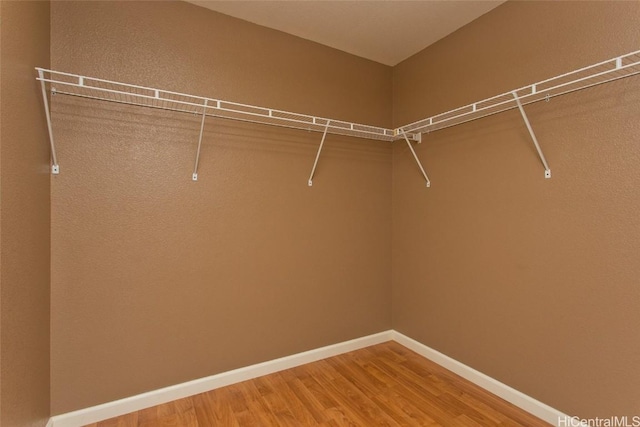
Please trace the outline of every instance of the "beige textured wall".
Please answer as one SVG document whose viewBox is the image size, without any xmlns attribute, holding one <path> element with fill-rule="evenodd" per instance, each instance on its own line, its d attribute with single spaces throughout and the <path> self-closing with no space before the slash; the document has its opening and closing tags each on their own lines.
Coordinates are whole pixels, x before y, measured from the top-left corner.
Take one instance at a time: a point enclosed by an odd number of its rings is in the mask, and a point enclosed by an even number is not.
<svg viewBox="0 0 640 427">
<path fill-rule="evenodd" d="M 49 66 L 49 2 L 15 2 L 1 1 L 0 6 L 1 57 L 0 62 L 0 129 L 1 133 L 0 150 L 0 344 L 0 424 L 4 427 L 44 426 L 49 415 L 49 325 L 50 211 L 49 206 L 50 184 L 48 170 L 49 154 L 42 100 L 35 81 L 34 66 Z"/>
<path fill-rule="evenodd" d="M 190 182 L 199 118 L 55 97 L 54 112 L 62 173 L 52 182 L 52 411 L 61 413 L 393 327 L 564 412 L 586 416 L 638 413 L 640 347 L 637 341 L 640 222 L 638 218 L 638 78 L 631 79 L 526 107 L 554 173 L 547 181 L 523 123 L 515 110 L 427 136 L 418 150 L 434 185 L 427 190 L 406 147 L 329 136 L 313 188 L 305 186 L 320 135 L 208 119 L 198 183 Z M 640 8 L 638 2 L 509 2 L 393 69 L 389 68 L 182 3 L 55 2 L 52 8 L 52 66 L 61 70 L 385 126 L 398 125 L 638 48 Z"/>
<path fill-rule="evenodd" d="M 545 181 L 542 167 L 518 110 L 426 135 L 417 150 L 433 183 L 427 190 L 410 154 L 402 144 L 393 145 L 393 328 L 566 413 L 587 417 L 640 414 L 640 342 L 638 338 L 640 290 L 640 193 L 640 145 L 640 79 L 636 77 L 525 107 L 554 175 Z M 394 119 L 396 126 L 640 48 L 640 2 L 508 2 L 394 68 Z"/>
<path fill-rule="evenodd" d="M 390 325 L 391 145 L 328 135 L 312 189 L 306 184 L 321 135 L 317 134 L 213 119 L 207 120 L 197 183 L 191 181 L 200 118 L 55 96 L 53 112 L 61 173 L 52 180 L 52 412 L 57 414 L 388 329 Z M 55 2 L 52 6 L 52 67 L 99 77 L 379 125 L 390 126 L 391 68 L 180 2 Z"/>
</svg>

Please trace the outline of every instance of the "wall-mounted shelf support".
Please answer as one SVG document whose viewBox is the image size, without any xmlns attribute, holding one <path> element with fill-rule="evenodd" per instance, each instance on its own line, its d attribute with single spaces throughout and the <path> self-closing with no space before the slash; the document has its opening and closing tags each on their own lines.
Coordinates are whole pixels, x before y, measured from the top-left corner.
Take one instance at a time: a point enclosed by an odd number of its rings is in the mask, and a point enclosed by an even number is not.
<svg viewBox="0 0 640 427">
<path fill-rule="evenodd" d="M 312 186 L 313 185 L 312 181 L 315 173 L 318 162 L 323 146 L 327 133 L 330 124 L 330 120 L 328 120 L 325 127 L 322 137 L 321 142 L 319 146 L 312 169 L 308 182 L 308 186 Z"/>
<path fill-rule="evenodd" d="M 202 115 L 200 130 L 196 156 L 195 160 L 194 171 L 192 175 L 192 180 L 197 182 L 198 176 L 198 172 L 197 174 L 198 169 L 199 159 L 200 154 L 203 135 L 204 126 L 205 122 L 207 105 L 208 100 L 205 100 Z"/>
<path fill-rule="evenodd" d="M 413 155 L 414 158 L 426 182 L 426 187 L 430 187 L 430 181 L 420 161 L 415 152 L 407 135 L 404 131 L 405 130 L 400 129 L 400 131 L 408 146 Z M 421 138 L 422 137 L 418 138 L 418 142 L 421 142 Z"/>
<path fill-rule="evenodd" d="M 512 93 L 518 108 L 529 132 L 539 156 L 542 163 L 545 169 L 544 176 L 547 179 L 551 178 L 551 171 L 544 155 L 531 126 L 527 116 L 521 103 L 516 91 L 513 91 Z"/>
<path fill-rule="evenodd" d="M 40 80 L 43 99 L 47 124 L 50 145 L 51 153 L 51 161 L 52 159 L 51 172 L 53 174 L 59 174 L 59 165 L 58 165 L 56 152 L 52 129 L 51 119 L 48 99 L 44 79 L 43 70 L 38 69 L 38 73 Z"/>
<path fill-rule="evenodd" d="M 422 141 L 422 134 L 418 132 L 419 133 L 410 133 L 405 136 L 405 135 L 402 134 L 405 133 L 403 128 L 401 126 L 400 128 L 394 129 L 393 132 L 394 136 L 394 140 L 396 139 L 400 139 L 407 138 L 411 141 L 419 143 L 423 142 Z"/>
</svg>

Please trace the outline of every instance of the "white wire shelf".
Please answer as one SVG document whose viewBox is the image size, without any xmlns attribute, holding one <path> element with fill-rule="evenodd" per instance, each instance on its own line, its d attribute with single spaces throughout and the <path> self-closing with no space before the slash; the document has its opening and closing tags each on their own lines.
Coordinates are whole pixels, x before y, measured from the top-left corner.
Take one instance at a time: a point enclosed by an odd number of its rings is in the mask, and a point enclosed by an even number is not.
<svg viewBox="0 0 640 427">
<path fill-rule="evenodd" d="M 524 105 L 580 90 L 635 75 L 640 73 L 640 50 L 573 71 L 514 90 L 441 113 L 400 127 L 394 130 L 397 137 L 402 137 L 402 131 L 409 133 L 424 133 L 446 128 L 478 119 L 508 110 L 518 108 L 517 97 L 523 106 Z"/>
<path fill-rule="evenodd" d="M 291 112 L 181 93 L 154 88 L 134 85 L 40 68 L 36 68 L 40 74 L 37 80 L 45 82 L 52 93 L 112 102 L 201 115 L 204 111 L 208 116 L 312 131 L 323 132 L 328 127 L 327 133 L 387 141 L 394 140 L 394 131 L 390 129 Z"/>
<path fill-rule="evenodd" d="M 545 178 L 551 178 L 551 171 L 523 108 L 524 105 L 613 81 L 640 74 L 640 50 L 633 52 L 573 71 L 420 120 L 394 129 L 390 129 L 233 102 L 112 81 L 40 68 L 36 68 L 41 86 L 50 140 L 53 174 L 59 173 L 46 90 L 54 93 L 117 103 L 202 115 L 202 119 L 192 179 L 197 180 L 197 170 L 206 116 L 319 132 L 323 135 L 308 182 L 311 186 L 325 138 L 328 133 L 390 142 L 399 139 L 405 139 L 429 188 L 430 181 L 418 157 L 412 147 L 411 141 L 420 142 L 422 133 L 435 131 L 482 118 L 508 110 L 518 108 L 527 127 L 545 170 Z"/>
<path fill-rule="evenodd" d="M 419 133 L 430 132 L 464 123 L 518 107 L 514 95 L 519 98 L 521 103 L 525 105 L 623 78 L 632 76 L 640 73 L 640 54 L 639 50 L 495 96 L 422 119 L 395 129 L 390 129 L 262 107 L 123 83 L 40 68 L 36 68 L 40 74 L 37 80 L 45 82 L 53 93 L 68 95 L 113 102 L 202 115 L 204 110 L 208 116 L 314 131 L 323 133 L 328 124 L 327 133 L 388 141 L 402 139 L 402 132 L 412 135 Z"/>
</svg>

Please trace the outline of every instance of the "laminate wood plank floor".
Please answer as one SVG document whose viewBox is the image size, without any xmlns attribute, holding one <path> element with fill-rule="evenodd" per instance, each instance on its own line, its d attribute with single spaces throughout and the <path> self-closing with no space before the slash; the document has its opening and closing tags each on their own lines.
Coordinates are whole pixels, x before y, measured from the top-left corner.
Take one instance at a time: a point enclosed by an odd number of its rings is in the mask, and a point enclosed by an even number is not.
<svg viewBox="0 0 640 427">
<path fill-rule="evenodd" d="M 522 426 L 533 427 L 550 425 L 391 340 L 380 344 L 258 378 L 89 425 L 88 427 L 205 427 L 282 426 L 286 427 L 315 426 L 331 427 L 348 426 L 420 426 L 469 427 L 488 426 L 513 427 Z"/>
</svg>

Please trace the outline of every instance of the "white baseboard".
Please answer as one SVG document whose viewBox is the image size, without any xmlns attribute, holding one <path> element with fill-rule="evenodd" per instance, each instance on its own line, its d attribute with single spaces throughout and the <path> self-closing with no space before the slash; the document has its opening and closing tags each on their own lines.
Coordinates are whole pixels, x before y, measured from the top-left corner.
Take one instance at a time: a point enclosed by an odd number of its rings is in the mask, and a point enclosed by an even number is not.
<svg viewBox="0 0 640 427">
<path fill-rule="evenodd" d="M 97 422 L 168 402 L 247 380 L 255 378 L 341 354 L 391 340 L 393 331 L 389 330 L 375 334 L 328 346 L 257 364 L 168 387 L 107 403 L 55 416 L 50 419 L 46 427 L 78 427 Z"/>
<path fill-rule="evenodd" d="M 392 333 L 393 340 L 426 358 L 449 370 L 531 414 L 555 426 L 559 425 L 559 420 L 569 420 L 571 417 L 519 391 L 460 362 L 433 349 L 394 330 Z M 579 425 L 569 423 L 564 425 Z"/>
<path fill-rule="evenodd" d="M 393 340 L 522 409 L 555 426 L 559 425 L 559 420 L 564 419 L 565 425 L 578 426 L 565 422 L 571 418 L 567 415 L 464 364 L 394 330 L 390 330 L 344 342 L 265 362 L 156 390 L 123 399 L 52 417 L 46 427 L 79 427 L 190 396 L 312 362 L 388 341 Z"/>
</svg>

